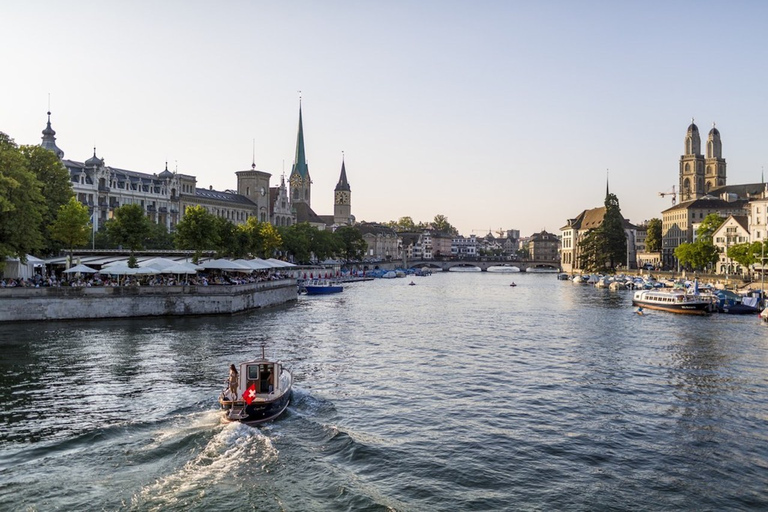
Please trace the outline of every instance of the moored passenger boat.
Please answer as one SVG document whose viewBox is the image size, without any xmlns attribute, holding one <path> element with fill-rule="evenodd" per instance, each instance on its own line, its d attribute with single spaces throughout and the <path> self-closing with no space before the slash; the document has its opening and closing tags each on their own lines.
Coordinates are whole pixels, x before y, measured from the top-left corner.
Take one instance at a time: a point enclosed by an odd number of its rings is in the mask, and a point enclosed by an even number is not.
<svg viewBox="0 0 768 512">
<path fill-rule="evenodd" d="M 687 293 L 685 290 L 672 290 L 668 291 L 660 290 L 642 290 L 634 292 L 633 301 L 633 305 L 644 308 L 664 311 L 681 314 L 707 315 L 712 312 L 714 306 L 712 298 L 707 295 L 703 295 Z"/>
<path fill-rule="evenodd" d="M 238 370 L 237 386 L 234 393 L 228 388 L 223 391 L 219 397 L 219 402 L 223 412 L 223 418 L 227 421 L 236 421 L 251 425 L 262 423 L 276 418 L 285 411 L 290 402 L 292 394 L 292 374 L 284 368 L 281 362 L 268 360 L 264 355 L 264 347 L 262 347 L 262 358 L 240 363 Z"/>
<path fill-rule="evenodd" d="M 321 280 L 317 280 L 309 281 L 304 284 L 304 289 L 308 295 L 318 295 L 338 293 L 343 292 L 343 286 L 338 282 L 325 279 Z"/>
</svg>

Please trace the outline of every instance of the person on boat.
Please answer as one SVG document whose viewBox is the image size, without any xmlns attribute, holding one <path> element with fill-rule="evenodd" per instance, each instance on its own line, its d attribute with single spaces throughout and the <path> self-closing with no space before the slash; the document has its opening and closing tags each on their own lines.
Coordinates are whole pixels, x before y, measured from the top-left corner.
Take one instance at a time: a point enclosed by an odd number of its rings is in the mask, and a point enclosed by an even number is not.
<svg viewBox="0 0 768 512">
<path fill-rule="evenodd" d="M 643 316 L 643 310 L 642 306 L 639 306 L 636 312 L 638 315 Z"/>
<path fill-rule="evenodd" d="M 262 382 L 261 383 L 261 392 L 271 392 L 272 385 L 271 382 L 271 372 L 269 368 L 265 368 L 261 375 Z"/>
<path fill-rule="evenodd" d="M 228 385 L 229 389 L 234 401 L 237 397 L 238 377 L 238 372 L 234 364 L 231 364 L 229 370 Z"/>
</svg>

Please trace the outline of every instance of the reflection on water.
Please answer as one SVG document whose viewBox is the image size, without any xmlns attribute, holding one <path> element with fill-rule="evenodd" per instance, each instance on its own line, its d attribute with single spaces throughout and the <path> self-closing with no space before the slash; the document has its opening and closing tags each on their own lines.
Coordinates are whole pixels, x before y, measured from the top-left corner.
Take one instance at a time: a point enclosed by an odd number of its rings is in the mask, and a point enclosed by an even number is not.
<svg viewBox="0 0 768 512">
<path fill-rule="evenodd" d="M 555 280 L 554 276 L 515 274 L 516 288 L 504 274 L 446 273 L 423 278 L 384 280 L 347 285 L 341 295 L 304 297 L 294 304 L 238 316 L 74 322 L 4 326 L 0 333 L 0 411 L 4 427 L 0 433 L 0 473 L 8 484 L 0 487 L 0 509 L 17 507 L 78 509 L 197 510 L 247 506 L 265 510 L 495 510 L 520 509 L 715 510 L 768 507 L 766 370 L 768 366 L 765 329 L 755 318 L 718 315 L 692 318 L 657 312 L 633 316 L 630 292 L 612 292 Z M 295 373 L 294 401 L 282 419 L 258 428 L 220 422 L 215 399 L 226 378 L 228 365 L 260 354 L 262 342 Z"/>
</svg>

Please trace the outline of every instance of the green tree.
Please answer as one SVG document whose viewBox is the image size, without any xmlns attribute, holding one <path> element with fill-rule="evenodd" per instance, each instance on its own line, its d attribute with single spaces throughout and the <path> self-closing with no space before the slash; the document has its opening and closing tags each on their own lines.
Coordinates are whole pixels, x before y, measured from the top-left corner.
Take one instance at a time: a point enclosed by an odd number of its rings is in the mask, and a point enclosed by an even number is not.
<svg viewBox="0 0 768 512">
<path fill-rule="evenodd" d="M 311 248 L 314 234 L 317 230 L 305 222 L 296 224 L 286 227 L 282 227 L 278 229 L 282 242 L 282 249 L 286 255 L 292 256 L 295 262 L 302 264 L 307 264 L 311 262 L 311 258 L 312 252 Z"/>
<path fill-rule="evenodd" d="M 146 248 L 156 250 L 169 250 L 174 248 L 174 242 L 173 235 L 168 230 L 164 224 L 149 222 L 150 228 L 146 241 Z"/>
<path fill-rule="evenodd" d="M 614 271 L 617 264 L 626 261 L 627 249 L 627 241 L 624 229 L 624 220 L 620 210 L 619 201 L 615 195 L 608 193 L 605 200 L 605 212 L 602 223 L 596 228 L 587 232 L 579 242 L 579 264 L 582 269 L 591 272 Z"/>
<path fill-rule="evenodd" d="M 693 243 L 685 243 L 681 244 L 676 248 L 674 253 L 681 265 L 691 270 L 704 270 L 710 265 L 715 264 L 719 258 L 719 251 L 711 242 L 700 239 Z"/>
<path fill-rule="evenodd" d="M 17 256 L 25 260 L 26 255 L 42 248 L 44 244 L 42 225 L 46 204 L 41 192 L 42 187 L 38 179 L 27 167 L 27 161 L 13 140 L 4 133 L 0 132 L 0 266 L 4 265 L 6 256 Z"/>
<path fill-rule="evenodd" d="M 218 243 L 214 246 L 218 257 L 240 258 L 245 255 L 246 250 L 240 243 L 244 240 L 238 236 L 238 230 L 235 224 L 223 217 L 213 216 Z"/>
<path fill-rule="evenodd" d="M 627 260 L 627 238 L 624 229 L 624 220 L 620 208 L 618 198 L 613 194 L 608 193 L 606 197 L 605 204 L 606 212 L 603 221 L 598 230 L 602 239 L 602 251 L 608 262 L 608 269 L 614 270 L 617 264 Z"/>
<path fill-rule="evenodd" d="M 347 261 L 359 261 L 364 258 L 367 250 L 367 244 L 363 238 L 360 230 L 352 226 L 340 226 L 334 233 L 339 241 L 340 251 L 340 256 Z"/>
<path fill-rule="evenodd" d="M 652 218 L 648 223 L 647 227 L 646 248 L 648 252 L 660 252 L 662 247 L 662 220 L 657 218 Z"/>
<path fill-rule="evenodd" d="M 130 251 L 130 256 L 129 263 L 135 261 L 134 252 L 143 249 L 145 243 L 151 231 L 150 221 L 146 216 L 143 207 L 138 204 L 130 204 L 117 208 L 114 212 L 114 218 L 106 222 L 106 228 L 111 241 L 117 245 L 127 247 Z"/>
<path fill-rule="evenodd" d="M 712 241 L 712 234 L 724 223 L 726 219 L 716 213 L 711 213 L 704 218 L 697 229 L 697 239 L 705 241 Z"/>
<path fill-rule="evenodd" d="M 91 234 L 90 216 L 88 207 L 82 204 L 72 195 L 68 202 L 60 206 L 56 217 L 51 224 L 49 229 L 52 239 L 62 243 L 69 251 L 71 260 L 75 248 L 84 246 L 89 242 Z"/>
<path fill-rule="evenodd" d="M 441 214 L 437 214 L 433 220 L 432 227 L 437 231 L 448 234 L 454 235 L 458 235 L 458 230 L 453 226 L 449 223 L 447 217 Z"/>
<path fill-rule="evenodd" d="M 605 260 L 602 256 L 602 240 L 598 229 L 590 229 L 582 236 L 578 243 L 579 249 L 579 268 L 587 272 L 594 272 L 603 271 L 605 267 Z"/>
<path fill-rule="evenodd" d="M 59 215 L 60 207 L 68 203 L 74 195 L 71 184 L 69 172 L 56 155 L 52 152 L 38 145 L 27 145 L 19 147 L 25 159 L 27 168 L 34 174 L 41 185 L 41 193 L 44 199 L 45 207 L 42 212 L 42 221 L 41 232 L 43 236 L 43 252 L 47 254 L 55 254 L 60 248 L 51 234 L 48 228 Z"/>
<path fill-rule="evenodd" d="M 412 232 L 416 230 L 417 226 L 409 215 L 408 216 L 400 217 L 398 221 L 390 221 L 384 224 L 398 232 Z"/>
<path fill-rule="evenodd" d="M 216 225 L 215 216 L 207 212 L 205 208 L 201 206 L 191 206 L 186 208 L 184 216 L 176 225 L 175 244 L 178 249 L 189 250 L 194 250 L 193 262 L 197 264 L 202 256 L 203 250 L 212 250 L 219 245 L 219 235 L 216 229 Z"/>
<path fill-rule="evenodd" d="M 316 260 L 321 261 L 338 256 L 341 252 L 341 246 L 338 238 L 330 231 L 315 229 L 315 233 L 313 233 L 312 242 L 310 248 Z"/>
<path fill-rule="evenodd" d="M 256 255 L 263 258 L 268 258 L 272 257 L 282 244 L 281 236 L 277 229 L 272 224 L 264 222 L 259 226 L 260 244 L 259 250 Z"/>
<path fill-rule="evenodd" d="M 730 246 L 727 251 L 727 257 L 737 262 L 744 267 L 747 268 L 757 263 L 761 262 L 763 256 L 768 254 L 768 245 L 764 245 L 759 242 L 755 242 L 751 243 L 746 243 Z"/>
</svg>

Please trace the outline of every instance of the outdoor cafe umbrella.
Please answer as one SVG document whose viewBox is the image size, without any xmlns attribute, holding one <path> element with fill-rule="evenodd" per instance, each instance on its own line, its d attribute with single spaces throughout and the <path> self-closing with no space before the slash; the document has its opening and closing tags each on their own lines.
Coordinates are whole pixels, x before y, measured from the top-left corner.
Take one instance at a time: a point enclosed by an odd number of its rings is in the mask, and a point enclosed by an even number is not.
<svg viewBox="0 0 768 512">
<path fill-rule="evenodd" d="M 97 273 L 97 270 L 87 266 L 83 264 L 79 264 L 64 271 L 64 273 L 72 274 L 77 273 Z"/>
<path fill-rule="evenodd" d="M 221 270 L 232 271 L 249 272 L 253 270 L 251 267 L 232 261 L 224 259 L 218 259 L 200 263 L 199 266 L 207 270 L 216 269 Z"/>
<path fill-rule="evenodd" d="M 190 274 L 188 275 L 196 274 L 198 270 L 202 269 L 202 267 L 186 262 L 182 262 L 176 263 L 166 266 L 160 269 L 160 273 L 167 274 Z"/>
<path fill-rule="evenodd" d="M 104 267 L 101 272 L 102 274 L 117 275 L 131 275 L 135 274 L 137 269 L 128 267 L 127 263 L 119 262 Z"/>
</svg>

